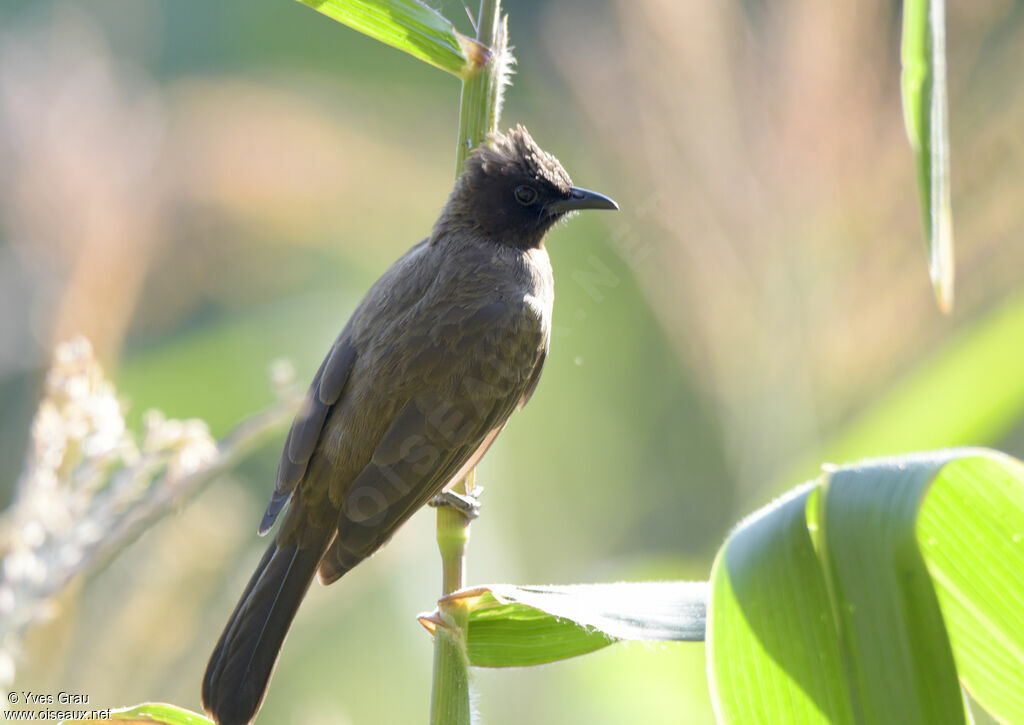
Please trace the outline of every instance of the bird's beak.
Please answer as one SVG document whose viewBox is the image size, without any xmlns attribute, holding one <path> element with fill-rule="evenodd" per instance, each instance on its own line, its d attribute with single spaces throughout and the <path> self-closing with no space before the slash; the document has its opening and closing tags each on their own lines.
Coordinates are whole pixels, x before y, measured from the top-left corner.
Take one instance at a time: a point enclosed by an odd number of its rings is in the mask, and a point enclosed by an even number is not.
<svg viewBox="0 0 1024 725">
<path fill-rule="evenodd" d="M 616 202 L 603 194 L 577 187 L 570 187 L 568 198 L 549 203 L 546 208 L 549 214 L 556 215 L 578 210 L 591 209 L 604 209 L 615 210 L 619 208 Z"/>
</svg>

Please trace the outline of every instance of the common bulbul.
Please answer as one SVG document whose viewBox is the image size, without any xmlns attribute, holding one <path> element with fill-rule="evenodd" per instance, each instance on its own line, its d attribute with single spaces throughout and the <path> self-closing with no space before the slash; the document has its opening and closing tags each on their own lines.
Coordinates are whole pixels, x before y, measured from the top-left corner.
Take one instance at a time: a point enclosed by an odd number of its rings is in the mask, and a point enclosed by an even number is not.
<svg viewBox="0 0 1024 725">
<path fill-rule="evenodd" d="M 219 725 L 240 725 L 253 721 L 261 704 L 287 630 L 316 572 L 324 585 L 332 583 L 378 549 L 418 509 L 475 467 L 516 408 L 522 408 L 535 391 L 549 347 L 554 281 L 544 238 L 553 225 L 576 210 L 618 208 L 609 197 L 574 186 L 558 159 L 540 149 L 525 128 L 519 126 L 505 134 L 494 134 L 470 155 L 430 235 L 399 258 L 367 292 L 322 362 L 288 435 L 278 469 L 276 485 L 258 531 L 265 535 L 286 505 L 287 510 L 273 540 L 248 583 L 209 660 L 201 691 L 205 710 Z"/>
</svg>

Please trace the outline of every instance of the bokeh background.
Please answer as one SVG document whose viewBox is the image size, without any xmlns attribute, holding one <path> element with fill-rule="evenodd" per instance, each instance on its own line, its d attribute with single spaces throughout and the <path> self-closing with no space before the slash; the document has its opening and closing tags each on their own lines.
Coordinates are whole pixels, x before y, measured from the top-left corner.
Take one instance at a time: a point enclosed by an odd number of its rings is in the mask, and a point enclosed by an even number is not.
<svg viewBox="0 0 1024 725">
<path fill-rule="evenodd" d="M 947 27 L 958 304 L 952 317 L 939 315 L 928 282 L 917 189 L 899 104 L 899 3 L 729 0 L 508 1 L 517 64 L 503 125 L 521 122 L 568 167 L 576 182 L 617 198 L 621 212 L 580 216 L 548 238 L 558 286 L 552 352 L 538 393 L 483 461 L 484 514 L 473 527 L 469 580 L 538 583 L 707 578 L 714 553 L 734 521 L 816 472 L 822 462 L 961 444 L 983 444 L 1024 455 L 1024 83 L 1024 2 L 951 0 Z M 279 357 L 291 360 L 304 384 L 364 291 L 392 260 L 427 233 L 451 186 L 458 107 L 458 81 L 287 0 L 94 0 L 89 3 L 4 0 L 0 13 L 0 506 L 13 496 L 53 344 L 79 332 L 90 337 L 137 425 L 146 409 L 206 420 L 217 437 L 273 402 L 267 369 Z M 273 479 L 284 433 L 163 521 L 63 601 L 52 623 L 32 633 L 20 658 L 15 689 L 87 692 L 96 707 L 159 699 L 199 709 L 199 682 L 209 651 L 264 545 L 253 533 Z M 414 616 L 433 607 L 440 579 L 431 512 L 422 512 L 375 558 L 329 589 L 314 587 L 291 631 L 261 718 L 261 723 L 414 723 L 427 718 L 432 646 Z M 485 723 L 712 723 L 701 646 L 633 644 L 539 669 L 477 672 L 477 708 Z M 433 3 L 470 33 L 461 2 Z"/>
</svg>

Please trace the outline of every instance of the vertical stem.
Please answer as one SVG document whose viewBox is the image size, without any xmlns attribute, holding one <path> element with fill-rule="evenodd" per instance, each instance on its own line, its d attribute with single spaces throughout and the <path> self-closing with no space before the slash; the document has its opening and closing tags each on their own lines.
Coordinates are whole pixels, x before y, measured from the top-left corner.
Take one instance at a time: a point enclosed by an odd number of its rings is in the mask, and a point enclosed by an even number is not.
<svg viewBox="0 0 1024 725">
<path fill-rule="evenodd" d="M 441 601 L 438 606 L 439 622 L 434 635 L 434 663 L 430 725 L 470 725 L 469 667 L 466 638 L 468 622 L 468 609 L 462 601 Z M 447 595 L 463 587 L 465 583 L 465 562 L 470 533 L 470 520 L 458 510 L 448 506 L 438 506 L 437 511 L 437 539 L 442 560 L 443 594 Z M 472 491 L 475 470 L 453 488 L 463 491 Z"/>
<path fill-rule="evenodd" d="M 481 0 L 477 29 L 477 41 L 490 50 L 471 74 L 463 80 L 460 107 L 460 120 L 456 162 L 456 176 L 460 173 L 471 150 L 486 139 L 487 134 L 497 130 L 507 65 L 507 24 L 501 19 L 500 0 Z M 467 647 L 468 610 L 462 601 L 442 601 L 437 606 L 441 621 L 435 630 L 434 670 L 430 719 L 431 725 L 470 725 L 469 665 Z M 443 594 L 447 595 L 465 586 L 465 570 L 466 552 L 470 536 L 470 519 L 451 507 L 437 507 L 437 540 L 442 559 Z M 467 477 L 452 488 L 455 492 L 464 494 L 472 491 L 476 473 L 472 470 Z"/>
<path fill-rule="evenodd" d="M 430 718 L 430 725 L 471 725 L 469 666 L 466 636 L 468 621 L 468 608 L 463 604 L 441 602 L 438 608 L 440 619 L 434 634 L 434 648 L 433 679 Z"/>
<path fill-rule="evenodd" d="M 456 176 L 461 172 L 464 162 L 470 151 L 485 140 L 487 134 L 497 130 L 501 110 L 502 96 L 508 62 L 507 49 L 507 27 L 500 14 L 500 0 L 482 0 L 479 16 L 477 42 L 491 50 L 490 57 L 463 81 L 460 109 L 460 124 L 456 160 Z"/>
<path fill-rule="evenodd" d="M 470 534 L 470 519 L 455 508 L 440 505 L 437 509 L 437 540 L 442 560 L 442 595 L 447 595 L 465 586 L 465 563 Z M 461 481 L 452 488 L 459 493 L 467 493 L 472 491 L 475 478 L 475 468 Z"/>
</svg>

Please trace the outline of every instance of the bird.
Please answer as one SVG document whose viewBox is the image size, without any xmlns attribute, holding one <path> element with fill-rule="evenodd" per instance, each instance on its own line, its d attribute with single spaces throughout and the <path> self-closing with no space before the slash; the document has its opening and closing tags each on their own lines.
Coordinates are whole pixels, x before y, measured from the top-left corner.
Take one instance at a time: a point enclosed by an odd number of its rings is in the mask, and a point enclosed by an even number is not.
<svg viewBox="0 0 1024 725">
<path fill-rule="evenodd" d="M 410 248 L 369 289 L 336 339 L 316 373 L 286 438 L 274 489 L 258 531 L 265 535 L 285 511 L 274 537 L 245 588 L 210 657 L 201 688 L 204 709 L 218 725 L 251 724 L 260 709 L 289 627 L 315 575 L 326 585 L 334 582 L 381 547 L 412 514 L 475 468 L 516 409 L 521 409 L 535 392 L 549 349 L 554 291 L 552 269 L 545 245 L 546 234 L 561 220 L 585 209 L 619 209 L 610 197 L 574 185 L 559 160 L 539 147 L 521 124 L 504 133 L 494 132 L 469 155 L 429 236 Z"/>
</svg>

